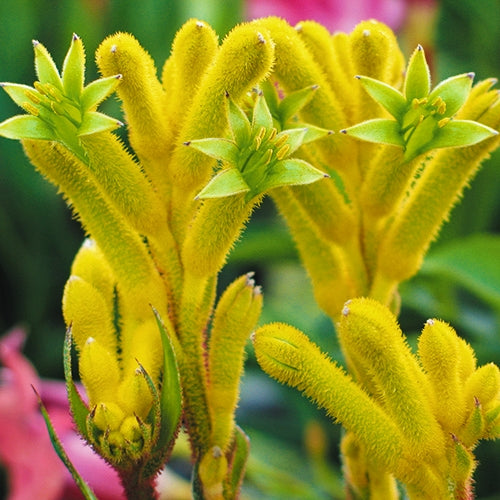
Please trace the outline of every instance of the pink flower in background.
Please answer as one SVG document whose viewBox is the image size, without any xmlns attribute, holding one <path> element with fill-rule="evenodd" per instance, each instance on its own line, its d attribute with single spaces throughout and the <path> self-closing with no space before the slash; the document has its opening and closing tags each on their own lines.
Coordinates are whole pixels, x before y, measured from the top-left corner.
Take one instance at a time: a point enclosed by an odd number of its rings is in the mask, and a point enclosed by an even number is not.
<svg viewBox="0 0 500 500">
<path fill-rule="evenodd" d="M 26 333 L 20 329 L 14 329 L 0 340 L 0 361 L 3 366 L 0 373 L 0 461 L 7 471 L 9 486 L 9 500 L 74 500 L 82 498 L 69 473 L 53 449 L 43 418 L 39 411 L 37 401 L 32 386 L 37 389 L 48 411 L 55 429 L 68 455 L 78 471 L 93 489 L 100 500 L 117 500 L 123 498 L 123 491 L 116 473 L 79 438 L 74 429 L 68 406 L 64 382 L 40 380 L 33 366 L 21 353 Z"/>
<path fill-rule="evenodd" d="M 292 26 L 300 21 L 311 20 L 319 22 L 330 31 L 341 31 L 350 32 L 360 21 L 373 18 L 388 24 L 393 29 L 399 28 L 405 16 L 407 1 L 403 0 L 310 0 L 306 1 L 300 0 L 246 0 L 246 18 L 251 19 L 273 15 L 285 18 Z"/>
</svg>

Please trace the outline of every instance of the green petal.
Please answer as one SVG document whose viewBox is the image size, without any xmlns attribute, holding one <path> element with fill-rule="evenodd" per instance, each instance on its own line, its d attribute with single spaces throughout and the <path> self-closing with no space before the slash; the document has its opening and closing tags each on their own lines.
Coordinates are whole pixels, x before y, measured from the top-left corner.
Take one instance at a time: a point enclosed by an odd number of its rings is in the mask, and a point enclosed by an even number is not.
<svg viewBox="0 0 500 500">
<path fill-rule="evenodd" d="M 84 116 L 81 125 L 78 130 L 78 136 L 83 136 L 105 131 L 110 131 L 115 129 L 123 125 L 123 123 L 107 115 L 98 112 L 88 111 Z"/>
<path fill-rule="evenodd" d="M 243 146 L 250 142 L 251 127 L 249 119 L 244 112 L 230 97 L 228 100 L 228 117 L 229 123 L 234 140 L 238 145 Z"/>
<path fill-rule="evenodd" d="M 406 143 L 404 158 L 407 162 L 424 152 L 434 148 L 430 145 L 439 129 L 436 119 L 432 116 L 428 116 L 414 128 Z"/>
<path fill-rule="evenodd" d="M 245 192 L 249 192 L 250 188 L 238 169 L 234 168 L 230 168 L 222 171 L 212 178 L 211 180 L 196 197 L 197 199 L 214 198 L 226 197 Z"/>
<path fill-rule="evenodd" d="M 73 100 L 78 101 L 83 89 L 85 65 L 85 55 L 82 40 L 74 33 L 70 47 L 64 60 L 62 74 L 62 79 L 65 95 Z"/>
<path fill-rule="evenodd" d="M 281 121 L 284 124 L 300 111 L 313 97 L 316 91 L 320 87 L 317 85 L 313 85 L 294 92 L 286 96 L 279 105 L 279 110 Z"/>
<path fill-rule="evenodd" d="M 491 137 L 498 135 L 498 131 L 480 123 L 466 120 L 452 120 L 446 125 L 438 130 L 434 138 L 429 144 L 429 148 L 461 147 L 475 144 Z"/>
<path fill-rule="evenodd" d="M 407 102 L 410 103 L 415 99 L 419 99 L 427 96 L 430 91 L 430 71 L 426 60 L 424 51 L 422 47 L 418 45 L 409 60 L 404 86 L 404 92 Z"/>
<path fill-rule="evenodd" d="M 262 95 L 258 95 L 255 103 L 253 115 L 252 126 L 252 133 L 257 134 L 262 127 L 266 129 L 271 129 L 273 126 L 273 119 L 265 99 Z"/>
<path fill-rule="evenodd" d="M 26 139 L 55 140 L 56 136 L 53 130 L 44 122 L 38 117 L 30 115 L 17 115 L 0 123 L 0 135 L 7 138 L 19 140 Z"/>
<path fill-rule="evenodd" d="M 333 134 L 333 132 L 329 130 L 319 127 L 314 126 L 309 124 L 307 124 L 306 132 L 302 140 L 302 144 L 306 144 L 317 140 L 327 136 Z"/>
<path fill-rule="evenodd" d="M 279 142 L 281 137 L 287 138 L 283 145 L 287 144 L 290 147 L 286 155 L 289 156 L 301 146 L 304 142 L 304 138 L 307 132 L 307 128 L 298 128 L 294 129 L 289 129 L 281 132 L 276 136 L 275 143 Z"/>
<path fill-rule="evenodd" d="M 94 109 L 105 99 L 112 94 L 121 81 L 122 77 L 121 75 L 115 75 L 108 77 L 99 79 L 92 82 L 83 89 L 80 100 L 82 111 Z"/>
<path fill-rule="evenodd" d="M 397 121 L 385 119 L 374 119 L 366 121 L 343 130 L 341 132 L 350 136 L 370 142 L 393 145 L 397 146 L 404 147 L 404 141 L 400 131 L 400 126 Z"/>
<path fill-rule="evenodd" d="M 14 102 L 23 109 L 29 112 L 26 107 L 26 103 L 35 106 L 34 102 L 28 97 L 29 92 L 35 99 L 39 97 L 41 99 L 43 98 L 38 91 L 34 88 L 27 85 L 11 83 L 1 83 L 0 85 Z"/>
<path fill-rule="evenodd" d="M 401 121 L 407 109 L 407 103 L 403 95 L 397 90 L 385 83 L 369 77 L 361 76 L 357 76 L 364 88 L 370 95 L 373 99 L 383 106 L 387 111 L 399 121 Z"/>
<path fill-rule="evenodd" d="M 432 104 L 434 100 L 440 97 L 446 102 L 446 110 L 443 116 L 450 117 L 454 115 L 462 106 L 465 102 L 471 90 L 474 76 L 473 72 L 448 78 L 438 84 L 429 95 L 429 103 Z"/>
<path fill-rule="evenodd" d="M 38 78 L 41 84 L 49 83 L 62 92 L 63 90 L 63 85 L 56 66 L 50 54 L 44 46 L 39 42 L 35 40 L 33 44 L 35 55 L 35 67 Z"/>
<path fill-rule="evenodd" d="M 222 160 L 232 165 L 236 165 L 237 164 L 240 151 L 237 145 L 231 140 L 223 138 L 207 138 L 205 139 L 200 139 L 189 141 L 184 144 L 218 160 Z"/>
<path fill-rule="evenodd" d="M 305 161 L 298 159 L 286 159 L 275 163 L 270 171 L 266 175 L 265 179 L 257 186 L 257 193 L 252 194 L 261 194 L 269 190 L 277 187 L 309 184 L 317 181 L 321 179 L 329 177 L 327 174 L 317 169 Z"/>
</svg>

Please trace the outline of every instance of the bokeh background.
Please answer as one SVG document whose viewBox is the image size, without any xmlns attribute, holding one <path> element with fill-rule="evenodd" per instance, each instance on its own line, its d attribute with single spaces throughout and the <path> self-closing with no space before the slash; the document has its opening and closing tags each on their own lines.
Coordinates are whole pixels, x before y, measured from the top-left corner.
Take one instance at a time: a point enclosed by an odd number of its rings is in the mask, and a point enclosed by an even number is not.
<svg viewBox="0 0 500 500">
<path fill-rule="evenodd" d="M 65 331 L 60 309 L 62 291 L 73 258 L 83 239 L 83 233 L 54 188 L 41 178 L 27 161 L 18 142 L 0 139 L 0 334 L 17 325 L 24 325 L 29 331 L 25 352 L 43 377 L 62 378 L 62 344 Z M 439 317 L 451 323 L 475 348 L 480 363 L 500 360 L 500 154 L 496 154 L 483 166 L 429 254 L 419 275 L 402 286 L 401 325 L 412 342 L 428 317 Z M 81 36 L 87 49 L 87 80 L 97 78 L 93 55 L 98 45 L 107 35 L 120 30 L 133 33 L 161 67 L 169 52 L 174 34 L 184 21 L 194 16 L 210 23 L 222 37 L 249 13 L 248 5 L 240 0 L 0 0 L 0 81 L 30 83 L 35 80 L 31 39 L 42 41 L 60 66 L 73 32 Z M 339 498 L 338 442 L 341 430 L 298 393 L 278 385 L 259 370 L 250 349 L 239 412 L 239 423 L 252 437 L 252 458 L 245 489 L 250 498 Z M 394 0 L 403 13 L 395 25 L 407 56 L 419 41 L 431 56 L 435 81 L 454 74 L 475 71 L 477 80 L 500 75 L 500 0 Z M 304 330 L 335 359 L 342 363 L 332 324 L 315 305 L 310 286 L 285 228 L 270 201 L 266 201 L 254 216 L 221 277 L 222 286 L 239 273 L 255 270 L 257 283 L 263 286 L 265 301 L 262 323 L 281 319 Z M 479 446 L 476 491 L 479 499 L 500 499 L 500 443 L 486 442 Z M 6 95 L 0 95 L 0 122 L 19 111 Z M 105 104 L 113 117 L 120 114 L 118 102 L 111 100 Z M 315 455 L 318 441 L 327 447 L 326 461 Z M 6 497 L 5 478 L 0 478 L 0 498 Z"/>
</svg>

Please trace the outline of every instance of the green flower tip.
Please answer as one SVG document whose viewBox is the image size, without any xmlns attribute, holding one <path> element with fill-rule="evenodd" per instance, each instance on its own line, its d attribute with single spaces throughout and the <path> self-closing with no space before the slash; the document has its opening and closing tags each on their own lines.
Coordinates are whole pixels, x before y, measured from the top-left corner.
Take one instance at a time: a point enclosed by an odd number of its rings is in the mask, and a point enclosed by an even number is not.
<svg viewBox="0 0 500 500">
<path fill-rule="evenodd" d="M 324 172 L 315 168 L 306 161 L 292 157 L 293 153 L 304 144 L 329 135 L 330 131 L 312 126 L 301 126 L 282 130 L 280 121 L 288 121 L 311 97 L 307 95 L 316 90 L 317 85 L 291 95 L 281 101 L 275 109 L 276 113 L 271 112 L 264 92 L 258 91 L 248 114 L 227 95 L 227 115 L 232 138 L 210 138 L 188 141 L 183 145 L 192 147 L 218 161 L 221 169 L 197 195 L 196 199 L 216 198 L 245 193 L 247 202 L 277 187 L 308 184 L 329 176 Z"/>
<path fill-rule="evenodd" d="M 356 76 L 367 93 L 391 114 L 395 120 L 387 119 L 372 119 L 342 130 L 342 133 L 370 142 L 393 145 L 405 149 L 404 160 L 409 161 L 423 153 L 438 148 L 470 146 L 498 134 L 496 130 L 474 121 L 452 119 L 468 99 L 475 73 L 467 73 L 451 77 L 441 82 L 431 90 L 430 73 L 423 48 L 419 45 L 410 58 L 403 87 L 403 93 L 383 82 L 361 75 Z"/>
<path fill-rule="evenodd" d="M 73 151 L 79 150 L 78 137 L 114 129 L 123 125 L 120 121 L 96 111 L 98 105 L 114 91 L 121 80 L 121 74 L 97 80 L 84 87 L 85 57 L 83 43 L 78 35 L 73 34 L 70 47 L 65 57 L 61 74 L 60 74 L 49 52 L 39 41 L 33 40 L 36 73 L 38 78 L 33 87 L 25 85 L 5 82 L 0 84 L 15 103 L 28 113 L 27 115 L 17 115 L 0 123 L 0 135 L 8 138 L 20 140 L 25 139 L 53 140 L 60 142 Z"/>
</svg>

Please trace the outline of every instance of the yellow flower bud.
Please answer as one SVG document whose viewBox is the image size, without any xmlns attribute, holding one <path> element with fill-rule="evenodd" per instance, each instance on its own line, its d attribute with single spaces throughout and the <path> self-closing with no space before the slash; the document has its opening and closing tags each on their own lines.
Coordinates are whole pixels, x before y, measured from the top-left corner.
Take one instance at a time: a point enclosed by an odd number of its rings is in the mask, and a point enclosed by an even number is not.
<svg viewBox="0 0 500 500">
<path fill-rule="evenodd" d="M 91 407 L 103 401 L 107 401 L 111 402 L 116 401 L 117 393 L 121 374 L 116 353 L 111 353 L 94 338 L 89 337 L 83 346 L 79 358 L 79 370 L 81 379 L 87 393 Z"/>
</svg>

